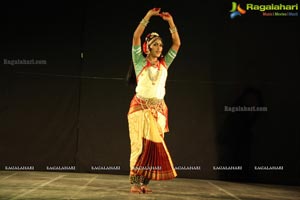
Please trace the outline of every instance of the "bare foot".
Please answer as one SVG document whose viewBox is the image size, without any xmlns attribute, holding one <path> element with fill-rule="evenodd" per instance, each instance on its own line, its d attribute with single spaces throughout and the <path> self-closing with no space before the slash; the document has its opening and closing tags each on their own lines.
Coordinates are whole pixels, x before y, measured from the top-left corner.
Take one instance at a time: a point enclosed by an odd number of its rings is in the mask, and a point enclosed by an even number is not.
<svg viewBox="0 0 300 200">
<path fill-rule="evenodd" d="M 143 193 L 152 193 L 152 191 L 147 185 L 143 185 L 142 187 L 141 185 L 141 189 Z"/>
<path fill-rule="evenodd" d="M 131 187 L 130 192 L 133 193 L 143 193 L 142 189 L 139 187 L 135 185 Z"/>
</svg>

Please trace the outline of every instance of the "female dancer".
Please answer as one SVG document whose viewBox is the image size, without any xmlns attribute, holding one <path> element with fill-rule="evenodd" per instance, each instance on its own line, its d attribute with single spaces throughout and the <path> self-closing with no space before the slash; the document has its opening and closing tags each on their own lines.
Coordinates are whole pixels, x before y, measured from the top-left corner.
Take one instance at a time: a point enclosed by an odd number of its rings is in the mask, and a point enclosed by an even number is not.
<svg viewBox="0 0 300 200">
<path fill-rule="evenodd" d="M 168 109 L 164 101 L 165 91 L 165 86 L 169 68 L 177 53 L 181 44 L 179 35 L 171 14 L 167 12 L 161 12 L 160 8 L 150 9 L 138 25 L 133 35 L 132 46 L 132 58 L 134 70 L 136 77 L 136 83 L 135 94 L 130 104 L 130 108 L 128 114 L 128 120 L 131 150 L 130 159 L 130 174 L 131 192 L 136 193 L 148 193 L 153 191 L 148 186 L 150 180 L 168 180 L 177 177 L 169 152 L 164 141 L 164 133 L 168 132 Z M 141 44 L 141 37 L 152 16 L 157 16 L 168 22 L 172 40 L 172 44 L 166 55 L 162 57 L 163 41 L 159 34 L 155 32 L 150 33 L 146 36 L 145 41 Z"/>
</svg>

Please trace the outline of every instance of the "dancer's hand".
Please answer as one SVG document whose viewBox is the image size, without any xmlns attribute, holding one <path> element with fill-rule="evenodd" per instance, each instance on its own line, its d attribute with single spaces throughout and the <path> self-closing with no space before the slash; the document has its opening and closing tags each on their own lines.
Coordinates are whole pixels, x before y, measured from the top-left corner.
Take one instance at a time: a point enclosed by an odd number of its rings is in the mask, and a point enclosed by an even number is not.
<svg viewBox="0 0 300 200">
<path fill-rule="evenodd" d="M 161 8 L 153 8 L 149 10 L 146 15 L 149 19 L 150 18 L 153 16 L 159 16 L 160 14 Z"/>
<path fill-rule="evenodd" d="M 169 22 L 173 21 L 173 19 L 172 15 L 168 12 L 163 12 L 159 14 L 162 18 L 164 20 Z"/>
</svg>

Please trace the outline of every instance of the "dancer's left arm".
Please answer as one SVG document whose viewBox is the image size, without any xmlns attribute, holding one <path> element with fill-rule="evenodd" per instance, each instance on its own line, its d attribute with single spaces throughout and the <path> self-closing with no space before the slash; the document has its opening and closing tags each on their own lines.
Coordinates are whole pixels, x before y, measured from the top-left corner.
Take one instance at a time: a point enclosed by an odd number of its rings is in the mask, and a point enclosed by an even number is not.
<svg viewBox="0 0 300 200">
<path fill-rule="evenodd" d="M 181 42 L 178 31 L 173 19 L 172 15 L 168 12 L 163 12 L 159 14 L 161 15 L 159 16 L 161 16 L 163 20 L 167 21 L 169 25 L 169 29 L 171 34 L 172 40 L 172 44 L 171 48 L 177 52 L 178 52 L 179 49 L 181 45 Z"/>
</svg>

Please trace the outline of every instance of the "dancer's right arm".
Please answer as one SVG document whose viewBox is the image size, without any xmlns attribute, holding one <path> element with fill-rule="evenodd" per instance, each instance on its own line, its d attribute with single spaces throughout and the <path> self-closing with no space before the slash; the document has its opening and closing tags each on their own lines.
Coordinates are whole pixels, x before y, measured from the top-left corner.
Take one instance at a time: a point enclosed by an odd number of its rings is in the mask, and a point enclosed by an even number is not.
<svg viewBox="0 0 300 200">
<path fill-rule="evenodd" d="M 154 16 L 159 16 L 160 8 L 154 8 L 150 10 L 149 10 L 142 20 L 140 22 L 135 30 L 134 35 L 133 33 L 133 38 L 132 45 L 134 46 L 141 45 L 141 37 L 146 27 L 149 22 L 151 17 Z"/>
</svg>

